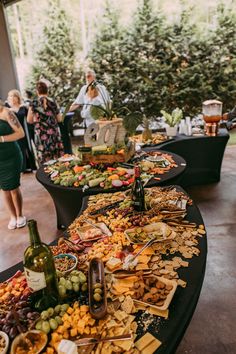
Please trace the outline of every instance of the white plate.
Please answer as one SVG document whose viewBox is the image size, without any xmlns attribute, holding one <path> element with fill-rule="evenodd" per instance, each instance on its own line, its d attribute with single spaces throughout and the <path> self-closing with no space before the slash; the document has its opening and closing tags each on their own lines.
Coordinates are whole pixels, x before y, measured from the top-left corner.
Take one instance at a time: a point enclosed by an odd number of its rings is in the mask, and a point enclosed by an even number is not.
<svg viewBox="0 0 236 354">
<path fill-rule="evenodd" d="M 74 157 L 70 156 L 72 157 L 62 157 L 58 158 L 58 161 L 61 162 L 68 162 L 74 160 Z"/>
<path fill-rule="evenodd" d="M 46 162 L 43 164 L 46 166 L 52 165 L 58 161 L 56 160 L 50 160 Z"/>
</svg>

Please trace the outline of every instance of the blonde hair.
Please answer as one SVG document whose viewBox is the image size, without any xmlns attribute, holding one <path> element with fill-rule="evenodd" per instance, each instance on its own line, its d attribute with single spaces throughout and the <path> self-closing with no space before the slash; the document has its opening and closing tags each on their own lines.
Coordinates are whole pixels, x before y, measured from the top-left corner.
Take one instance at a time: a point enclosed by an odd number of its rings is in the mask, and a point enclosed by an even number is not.
<svg viewBox="0 0 236 354">
<path fill-rule="evenodd" d="M 8 96 L 10 94 L 14 95 L 13 96 L 18 98 L 18 103 L 21 104 L 22 102 L 22 98 L 21 94 L 18 90 L 14 89 L 12 91 L 11 89 L 8 93 Z"/>
</svg>

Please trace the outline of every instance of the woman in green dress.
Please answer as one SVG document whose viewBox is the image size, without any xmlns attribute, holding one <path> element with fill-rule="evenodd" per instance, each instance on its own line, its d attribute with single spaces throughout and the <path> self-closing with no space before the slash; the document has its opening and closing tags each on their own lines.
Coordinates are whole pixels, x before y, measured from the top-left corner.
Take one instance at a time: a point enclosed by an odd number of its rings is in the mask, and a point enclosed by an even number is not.
<svg viewBox="0 0 236 354">
<path fill-rule="evenodd" d="M 26 225 L 26 218 L 22 214 L 22 197 L 20 189 L 20 176 L 23 160 L 21 151 L 16 141 L 24 137 L 24 131 L 14 113 L 4 106 L 3 102 L 0 101 L 0 188 L 2 190 L 6 205 L 10 213 L 10 220 L 8 224 L 8 229 L 13 229 L 23 227 Z"/>
</svg>

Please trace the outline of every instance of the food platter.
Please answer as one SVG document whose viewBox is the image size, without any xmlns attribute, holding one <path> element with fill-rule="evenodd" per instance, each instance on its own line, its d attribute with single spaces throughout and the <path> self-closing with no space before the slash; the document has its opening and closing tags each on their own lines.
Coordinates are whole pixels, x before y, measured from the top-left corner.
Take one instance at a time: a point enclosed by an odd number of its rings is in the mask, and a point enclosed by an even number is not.
<svg viewBox="0 0 236 354">
<path fill-rule="evenodd" d="M 11 350 L 10 354 L 26 354 L 30 353 L 34 354 L 38 354 L 43 350 L 46 345 L 48 339 L 46 334 L 44 332 L 36 330 L 32 330 L 25 333 L 23 333 L 16 337 L 12 343 Z"/>
<path fill-rule="evenodd" d="M 138 227 L 131 229 L 125 230 L 125 234 L 130 242 L 136 244 L 144 244 L 150 240 L 155 238 L 155 242 L 162 242 L 167 240 L 174 239 L 174 238 L 176 234 L 168 225 L 162 222 L 158 222 L 160 223 L 155 223 L 147 225 L 142 227 Z"/>
<path fill-rule="evenodd" d="M 155 276 L 150 276 L 150 277 L 145 278 L 149 280 L 152 279 L 154 280 L 152 284 L 153 285 L 154 283 L 155 287 L 151 287 L 151 292 L 147 292 L 147 291 L 144 293 L 143 298 L 147 300 L 140 300 L 134 299 L 134 302 L 145 305 L 147 307 L 151 307 L 155 308 L 159 310 L 167 310 L 170 304 L 175 292 L 177 288 L 177 283 L 176 281 L 167 279 L 167 278 Z M 153 300 L 154 296 L 162 297 L 164 298 L 160 305 L 158 305 L 158 300 L 156 299 Z M 164 295 L 161 295 L 163 291 Z"/>
</svg>

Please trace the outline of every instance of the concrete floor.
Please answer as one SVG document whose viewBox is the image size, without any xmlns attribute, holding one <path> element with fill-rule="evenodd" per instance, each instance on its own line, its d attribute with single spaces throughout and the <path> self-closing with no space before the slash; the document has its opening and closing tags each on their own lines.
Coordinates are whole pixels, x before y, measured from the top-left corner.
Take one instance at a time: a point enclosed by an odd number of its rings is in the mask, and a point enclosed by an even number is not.
<svg viewBox="0 0 236 354">
<path fill-rule="evenodd" d="M 208 256 L 206 274 L 201 295 L 195 313 L 176 354 L 236 354 L 236 303 L 235 299 L 236 283 L 236 241 L 235 237 L 236 217 L 236 170 L 234 170 L 234 162 L 236 151 L 236 145 L 227 147 L 224 158 L 220 183 L 204 186 L 191 187 L 187 190 L 199 207 L 206 225 L 208 234 Z M 49 242 L 61 233 L 56 230 L 56 221 L 53 203 L 48 193 L 36 180 L 34 174 L 27 174 L 22 176 L 22 190 L 24 198 L 24 214 L 29 218 L 34 218 L 38 221 L 39 231 L 44 242 Z M 11 231 L 7 230 L 8 216 L 3 205 L 2 198 L 0 193 L 0 233 L 1 237 L 0 256 L 0 272 L 22 259 L 22 254 L 28 243 L 27 228 Z"/>
</svg>

